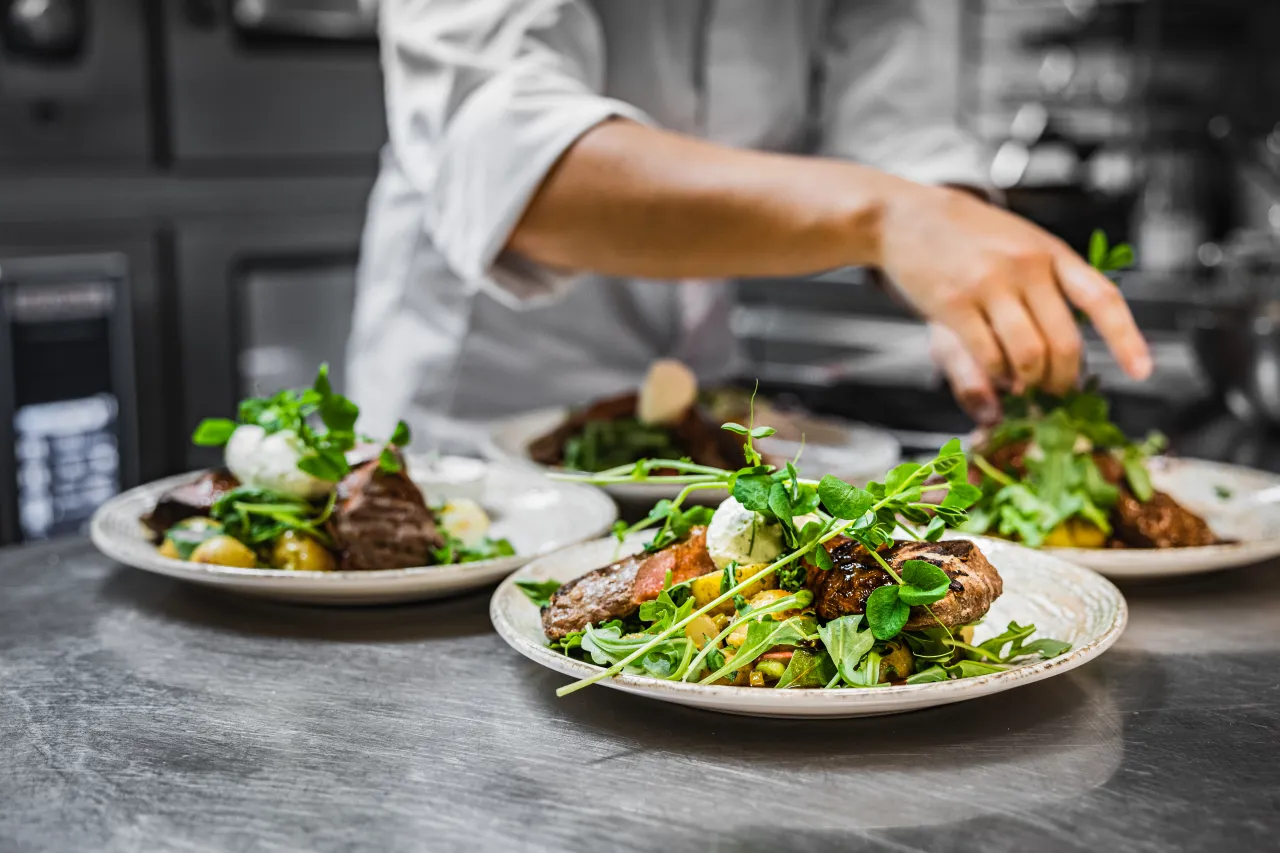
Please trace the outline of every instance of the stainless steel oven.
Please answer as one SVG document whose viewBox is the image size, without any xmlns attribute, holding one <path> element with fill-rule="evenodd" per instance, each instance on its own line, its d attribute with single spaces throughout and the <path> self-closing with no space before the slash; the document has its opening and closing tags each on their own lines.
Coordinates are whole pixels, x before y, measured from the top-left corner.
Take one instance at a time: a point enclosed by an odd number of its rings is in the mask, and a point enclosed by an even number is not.
<svg viewBox="0 0 1280 853">
<path fill-rule="evenodd" d="M 166 111 L 170 119 L 169 154 L 178 164 L 236 160 L 291 160 L 293 167 L 305 167 L 307 159 L 331 163 L 335 158 L 374 157 L 386 135 L 374 18 L 359 0 L 176 0 L 163 4 L 163 42 L 168 72 Z"/>
</svg>

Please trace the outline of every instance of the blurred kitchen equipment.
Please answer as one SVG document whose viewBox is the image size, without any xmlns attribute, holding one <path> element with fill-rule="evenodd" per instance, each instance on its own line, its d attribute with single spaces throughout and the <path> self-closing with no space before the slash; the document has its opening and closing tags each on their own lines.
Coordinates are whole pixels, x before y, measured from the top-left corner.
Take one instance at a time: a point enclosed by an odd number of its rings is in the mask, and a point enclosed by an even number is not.
<svg viewBox="0 0 1280 853">
<path fill-rule="evenodd" d="M 0 542 L 8 543 L 82 532 L 95 509 L 137 478 L 135 397 L 127 258 L 118 255 L 0 259 L 0 363 L 6 366 L 0 374 Z"/>
<path fill-rule="evenodd" d="M 39 62 L 62 62 L 72 60 L 79 55 L 85 42 L 88 24 L 85 0 L 8 0 L 0 18 L 0 40 L 9 54 Z"/>
<path fill-rule="evenodd" d="M 178 341 L 181 353 L 183 402 L 182 425 L 184 466 L 191 469 L 217 463 L 219 452 L 193 446 L 185 439 L 201 418 L 231 413 L 240 398 L 312 383 L 318 363 L 329 362 L 338 390 L 345 390 L 342 373 L 354 299 L 356 259 L 362 224 L 361 210 L 338 214 L 283 215 L 193 224 L 178 235 L 175 247 L 180 311 Z"/>
<path fill-rule="evenodd" d="M 1280 237 L 1272 233 L 1255 231 L 1238 233 L 1224 249 L 1219 282 L 1200 298 L 1200 303 L 1189 315 L 1190 335 L 1202 368 L 1233 414 L 1242 419 L 1280 425 Z"/>
<path fill-rule="evenodd" d="M 57 167 L 72 164 L 119 164 L 136 167 L 146 163 L 151 151 L 150 143 L 146 37 L 143 26 L 142 0 L 114 0 L 108 13 L 101 8 L 90 9 L 84 0 L 0 0 L 0 174 L 11 171 L 26 175 L 32 166 Z"/>
<path fill-rule="evenodd" d="M 330 167 L 334 158 L 362 157 L 372 164 L 386 134 L 373 11 L 357 0 L 184 0 L 164 5 L 162 38 L 167 69 L 167 110 L 172 122 L 169 144 L 174 161 L 279 160 L 304 161 L 309 159 Z"/>
</svg>

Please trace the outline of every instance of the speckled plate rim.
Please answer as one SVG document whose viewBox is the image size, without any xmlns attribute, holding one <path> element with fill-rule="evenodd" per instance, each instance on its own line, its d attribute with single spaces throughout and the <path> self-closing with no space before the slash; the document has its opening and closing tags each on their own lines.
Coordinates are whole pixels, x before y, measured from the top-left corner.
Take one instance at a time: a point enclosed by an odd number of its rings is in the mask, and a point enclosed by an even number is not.
<svg viewBox="0 0 1280 853">
<path fill-rule="evenodd" d="M 565 471 L 561 469 L 541 465 L 528 457 L 527 447 L 532 440 L 551 431 L 564 421 L 570 411 L 567 407 L 551 407 L 522 413 L 490 422 L 488 432 L 480 450 L 486 458 L 503 463 L 519 465 L 545 473 Z M 846 471 L 842 476 L 853 481 L 877 477 L 901 461 L 901 444 L 888 431 L 867 424 L 823 418 L 826 423 L 851 431 L 853 437 L 847 446 L 823 445 L 822 450 L 827 453 L 840 453 L 847 450 L 851 458 L 858 448 L 857 435 L 872 436 L 881 445 L 853 470 Z M 604 490 L 622 500 L 640 502 L 674 498 L 680 489 L 660 484 L 644 483 L 623 483 L 604 486 Z M 689 498 L 691 502 L 718 503 L 721 498 L 715 494 L 694 492 Z"/>
<path fill-rule="evenodd" d="M 188 472 L 144 484 L 114 497 L 97 509 L 90 523 L 90 540 L 106 556 L 126 565 L 175 578 L 282 597 L 295 593 L 316 601 L 331 595 L 371 601 L 383 595 L 393 595 L 397 601 L 417 595 L 428 598 L 432 593 L 450 593 L 484 586 L 503 578 L 535 558 L 602 535 L 617 518 L 617 507 L 609 497 L 595 487 L 550 481 L 530 470 L 487 462 L 487 475 L 556 491 L 575 503 L 581 526 L 570 536 L 562 537 L 535 550 L 510 557 L 445 566 L 425 566 L 383 570 L 318 572 L 243 568 L 189 563 L 159 555 L 138 522 L 136 535 L 122 536 L 110 528 L 129 529 L 127 519 L 137 520 L 140 506 L 151 506 L 161 492 L 196 478 L 202 472 Z M 415 456 L 407 458 L 412 471 Z"/>
<path fill-rule="evenodd" d="M 1252 565 L 1280 556 L 1280 526 L 1272 535 L 1225 544 L 1177 549 L 1104 549 L 1044 548 L 1040 550 L 1116 579 L 1155 579 L 1212 572 Z M 1256 490 L 1280 486 L 1280 475 L 1243 466 L 1185 457 L 1160 457 L 1150 462 L 1157 487 L 1163 485 L 1159 480 L 1181 473 L 1198 477 L 1219 484 L 1223 481 L 1254 483 Z M 1218 507 L 1207 507 L 1190 499 L 1176 489 L 1168 489 L 1173 497 L 1203 514 L 1231 510 L 1230 502 Z M 1212 528 L 1214 520 L 1210 514 L 1208 519 Z M 1247 492 L 1237 497 L 1248 498 Z"/>
<path fill-rule="evenodd" d="M 774 717 L 854 717 L 905 712 L 994 694 L 1070 671 L 1101 655 L 1117 641 L 1128 623 L 1128 604 L 1119 589 L 1107 579 L 1086 568 L 1007 542 L 982 537 L 960 536 L 977 542 L 985 550 L 1002 550 L 1035 555 L 1030 565 L 1043 562 L 1056 571 L 1071 575 L 1075 581 L 1098 592 L 1115 608 L 1112 620 L 1103 630 L 1056 658 L 1021 665 L 1014 669 L 989 675 L 921 685 L 899 685 L 863 690 L 771 690 L 759 688 L 689 684 L 624 673 L 597 684 L 650 698 L 730 713 Z M 523 579 L 540 579 L 548 567 L 575 550 L 592 547 L 605 540 L 595 540 L 534 560 L 502 582 L 491 597 L 489 618 L 504 641 L 522 655 L 547 668 L 578 679 L 599 673 L 603 668 L 559 654 L 529 639 L 509 617 L 505 609 L 510 605 L 532 606 L 515 584 Z"/>
</svg>

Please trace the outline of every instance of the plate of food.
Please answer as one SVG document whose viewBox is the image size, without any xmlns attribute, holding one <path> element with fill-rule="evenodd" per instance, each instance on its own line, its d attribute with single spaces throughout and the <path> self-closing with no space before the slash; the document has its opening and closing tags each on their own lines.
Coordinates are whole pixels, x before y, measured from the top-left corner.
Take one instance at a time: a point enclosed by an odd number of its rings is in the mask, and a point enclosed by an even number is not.
<svg viewBox="0 0 1280 853">
<path fill-rule="evenodd" d="M 743 436 L 719 429 L 725 420 L 770 422 L 769 435 L 756 437 L 757 446 L 766 459 L 777 462 L 798 455 L 799 470 L 831 471 L 853 481 L 865 480 L 894 465 L 900 459 L 901 447 L 891 433 L 868 426 L 779 410 L 750 393 L 728 388 L 700 391 L 692 371 L 676 360 L 655 361 L 638 391 L 596 401 L 576 410 L 557 407 L 526 413 L 496 422 L 491 429 L 486 455 L 502 461 L 535 466 L 543 470 L 588 472 L 596 475 L 594 482 L 621 500 L 648 502 L 673 496 L 679 481 L 670 477 L 655 482 L 634 474 L 633 466 L 639 459 L 685 459 L 712 469 L 734 468 L 742 463 Z"/>
<path fill-rule="evenodd" d="M 106 555 L 122 563 L 175 578 L 268 598 L 318 604 L 371 604 L 436 598 L 493 584 L 535 557 L 601 535 L 616 519 L 616 508 L 605 494 L 588 486 L 554 482 L 526 469 L 469 459 L 406 454 L 409 432 L 402 423 L 385 443 L 355 433 L 358 408 L 331 388 L 323 365 L 313 387 L 242 401 L 237 420 L 204 420 L 193 437 L 198 444 L 224 447 L 225 467 L 171 477 L 124 492 L 99 508 L 90 526 L 92 541 Z"/>
<path fill-rule="evenodd" d="M 1030 394 L 1008 402 L 1004 421 L 974 443 L 971 472 L 984 493 L 973 506 L 962 529 L 972 533 L 998 536 L 1042 549 L 1115 578 L 1153 578 L 1206 572 L 1251 564 L 1280 555 L 1280 475 L 1203 460 L 1161 456 L 1165 438 L 1155 433 L 1136 443 L 1110 420 L 1108 402 L 1092 386 L 1059 399 Z"/>
<path fill-rule="evenodd" d="M 745 466 L 682 485 L 676 500 L 661 501 L 647 518 L 633 525 L 618 523 L 614 537 L 584 543 L 532 562 L 500 585 L 491 602 L 491 620 L 505 641 L 532 661 L 578 679 L 556 692 L 563 696 L 596 683 L 653 699 L 735 714 L 782 717 L 854 717 L 909 711 L 988 695 L 1063 673 L 1100 655 L 1116 641 L 1127 623 L 1127 605 L 1115 586 L 1092 571 L 1009 542 L 977 537 L 946 537 L 981 491 L 968 481 L 967 460 L 957 440 L 925 463 L 904 462 L 865 489 L 828 474 L 817 481 L 800 476 L 792 463 L 777 467 L 763 462 L 746 426 Z M 685 503 L 694 488 L 721 495 L 717 509 Z"/>
</svg>

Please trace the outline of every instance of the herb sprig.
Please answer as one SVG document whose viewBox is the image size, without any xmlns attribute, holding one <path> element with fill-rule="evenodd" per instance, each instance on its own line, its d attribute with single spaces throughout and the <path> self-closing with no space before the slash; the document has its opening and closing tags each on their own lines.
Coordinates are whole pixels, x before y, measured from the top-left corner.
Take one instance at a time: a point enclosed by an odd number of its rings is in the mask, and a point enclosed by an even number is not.
<svg viewBox="0 0 1280 853">
<path fill-rule="evenodd" d="M 224 446 L 240 425 L 257 425 L 267 433 L 290 432 L 298 437 L 306 450 L 296 466 L 304 472 L 324 481 L 338 482 L 351 470 L 346 454 L 356 447 L 358 437 L 355 428 L 360 409 L 354 402 L 333 390 L 327 364 L 321 364 L 311 389 L 284 389 L 270 397 L 248 398 L 240 402 L 237 420 L 210 418 L 202 420 L 192 435 L 193 443 L 200 446 Z M 380 467 L 387 472 L 400 471 L 401 463 L 395 449 L 406 446 L 411 438 L 408 426 L 401 420 L 379 454 Z"/>
</svg>

